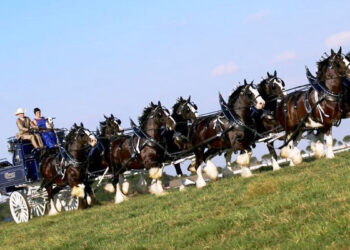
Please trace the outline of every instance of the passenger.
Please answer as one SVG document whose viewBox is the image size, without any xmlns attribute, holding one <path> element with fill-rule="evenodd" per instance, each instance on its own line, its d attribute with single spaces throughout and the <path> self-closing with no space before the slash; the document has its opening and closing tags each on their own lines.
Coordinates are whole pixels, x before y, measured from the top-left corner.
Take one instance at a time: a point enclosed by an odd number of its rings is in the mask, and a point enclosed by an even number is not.
<svg viewBox="0 0 350 250">
<path fill-rule="evenodd" d="M 57 141 L 56 136 L 52 130 L 46 126 L 46 119 L 43 117 L 41 117 L 41 111 L 39 108 L 35 108 L 34 111 L 35 117 L 32 122 L 32 126 L 38 130 L 41 136 L 45 146 L 49 147 L 47 148 L 52 148 L 56 146 L 57 145 Z"/>
<path fill-rule="evenodd" d="M 30 140 L 32 144 L 35 149 L 42 148 L 44 147 L 43 143 L 39 134 L 34 132 L 32 125 L 31 127 L 31 122 L 29 118 L 25 116 L 24 115 L 25 112 L 23 108 L 18 108 L 15 114 L 18 118 L 16 121 L 16 124 L 19 130 L 20 131 L 16 134 L 16 138 L 19 139 Z"/>
</svg>

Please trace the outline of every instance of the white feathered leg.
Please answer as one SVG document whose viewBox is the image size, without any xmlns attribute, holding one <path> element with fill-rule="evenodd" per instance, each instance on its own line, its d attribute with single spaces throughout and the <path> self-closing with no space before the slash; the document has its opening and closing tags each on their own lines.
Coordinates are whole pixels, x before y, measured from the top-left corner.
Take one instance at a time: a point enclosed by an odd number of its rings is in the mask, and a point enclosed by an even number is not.
<svg viewBox="0 0 350 250">
<path fill-rule="evenodd" d="M 327 147 L 326 152 L 326 157 L 327 159 L 331 159 L 335 157 L 333 150 L 333 139 L 331 131 L 328 136 L 327 134 L 326 137 L 326 143 Z"/>
<path fill-rule="evenodd" d="M 125 196 L 121 190 L 121 186 L 120 183 L 117 183 L 116 186 L 115 202 L 115 204 L 118 204 L 123 202 L 129 198 Z"/>
<path fill-rule="evenodd" d="M 274 157 L 271 157 L 272 164 L 273 170 L 274 171 L 280 170 L 281 168 L 275 158 L 274 160 Z"/>
<path fill-rule="evenodd" d="M 206 183 L 203 177 L 202 172 L 202 165 L 200 165 L 196 171 L 197 173 L 196 187 L 198 188 L 202 188 L 207 185 L 206 184 Z"/>
<path fill-rule="evenodd" d="M 184 183 L 184 180 L 182 176 L 180 175 L 178 175 L 180 182 L 179 191 L 182 192 L 186 190 Z"/>
<path fill-rule="evenodd" d="M 210 160 L 207 160 L 206 163 L 206 168 L 205 166 L 204 171 L 212 181 L 216 181 L 218 177 L 218 172 L 217 168 L 214 163 Z"/>
<path fill-rule="evenodd" d="M 51 216 L 56 215 L 58 214 L 58 210 L 57 212 L 53 199 L 50 199 L 50 209 L 48 215 Z"/>
</svg>

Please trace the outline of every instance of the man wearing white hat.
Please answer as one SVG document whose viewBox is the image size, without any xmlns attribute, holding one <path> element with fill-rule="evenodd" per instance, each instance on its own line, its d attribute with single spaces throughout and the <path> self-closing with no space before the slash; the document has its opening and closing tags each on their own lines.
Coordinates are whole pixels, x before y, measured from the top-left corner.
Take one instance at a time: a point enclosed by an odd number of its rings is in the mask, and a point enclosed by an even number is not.
<svg viewBox="0 0 350 250">
<path fill-rule="evenodd" d="M 33 133 L 32 130 L 31 125 L 31 121 L 28 117 L 24 116 L 25 110 L 22 108 L 18 108 L 15 114 L 18 118 L 16 122 L 17 126 L 20 132 L 16 134 L 17 139 L 21 139 L 30 140 L 34 148 L 41 148 L 43 147 L 43 143 L 39 134 L 37 133 Z"/>
</svg>

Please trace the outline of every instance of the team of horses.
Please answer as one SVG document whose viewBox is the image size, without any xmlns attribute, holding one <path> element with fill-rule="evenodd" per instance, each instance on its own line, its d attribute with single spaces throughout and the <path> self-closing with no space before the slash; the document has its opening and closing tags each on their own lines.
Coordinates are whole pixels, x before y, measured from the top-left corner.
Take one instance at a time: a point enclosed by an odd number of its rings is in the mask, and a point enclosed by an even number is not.
<svg viewBox="0 0 350 250">
<path fill-rule="evenodd" d="M 342 55 L 341 47 L 337 53 L 332 50 L 330 55 L 326 54 L 317 64 L 317 71 L 314 77 L 307 68 L 307 77 L 310 84 L 287 94 L 284 81 L 278 77 L 276 71 L 272 74 L 268 73 L 266 78 L 256 85 L 246 80 L 231 93 L 227 101 L 219 94 L 220 111 L 199 116 L 197 106 L 190 98 L 179 97 L 171 112 L 159 103 L 150 103 L 139 118 L 138 125 L 131 119 L 130 133 L 126 133 L 117 117 L 111 116 L 100 122 L 98 131 L 94 134 L 82 125 L 74 124 L 65 138 L 65 142 L 56 152 L 45 154 L 41 159 L 40 168 L 44 180 L 42 186 L 47 189 L 50 201 L 50 214 L 56 214 L 53 198 L 56 189 L 68 185 L 72 187 L 72 194 L 89 204 L 94 200 L 94 193 L 91 187 L 91 177 L 109 172 L 113 175 L 111 184 L 104 188 L 115 193 L 115 203 L 120 203 L 127 199 L 127 186 L 123 175 L 125 171 L 136 169 L 147 169 L 152 181 L 147 191 L 156 195 L 165 194 L 161 180 L 164 166 L 174 162 L 177 175 L 183 176 L 178 160 L 192 156 L 193 160 L 188 169 L 197 173 L 196 187 L 200 188 L 206 185 L 202 173 L 203 169 L 213 181 L 218 177 L 218 171 L 210 158 L 224 153 L 226 161 L 225 173 L 232 173 L 231 158 L 233 154 L 237 154 L 236 162 L 242 169 L 242 176 L 247 177 L 251 175 L 249 168 L 252 150 L 257 142 L 265 142 L 270 153 L 273 170 L 280 170 L 274 145 L 276 139 L 283 141 L 280 153 L 281 157 L 289 160 L 291 165 L 296 165 L 302 162 L 301 154 L 297 146 L 303 134 L 307 134 L 311 141 L 311 147 L 317 158 L 323 157 L 334 158 L 333 148 L 332 127 L 339 125 L 341 119 L 350 117 L 350 54 Z M 323 138 L 326 133 L 326 148 Z"/>
</svg>

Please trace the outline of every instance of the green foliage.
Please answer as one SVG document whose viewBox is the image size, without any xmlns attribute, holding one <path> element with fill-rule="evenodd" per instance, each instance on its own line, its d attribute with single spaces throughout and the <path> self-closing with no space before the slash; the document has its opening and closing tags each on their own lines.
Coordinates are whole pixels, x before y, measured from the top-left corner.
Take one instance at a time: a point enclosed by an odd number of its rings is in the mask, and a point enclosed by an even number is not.
<svg viewBox="0 0 350 250">
<path fill-rule="evenodd" d="M 269 171 L 256 174 L 252 178 L 246 179 L 235 177 L 210 183 L 205 188 L 198 190 L 194 187 L 188 188 L 186 192 L 172 191 L 166 196 L 158 197 L 147 195 L 140 195 L 130 198 L 127 202 L 117 205 L 109 201 L 89 209 L 62 213 L 58 216 L 35 218 L 27 224 L 0 223 L 0 240 L 2 249 L 35 249 L 39 248 L 52 249 L 97 249 L 209 249 L 328 249 L 347 249 L 350 244 L 350 191 L 349 186 L 350 166 L 350 152 L 337 154 L 335 159 L 328 160 L 324 159 L 304 163 L 296 167 L 288 167 L 276 172 Z"/>
<path fill-rule="evenodd" d="M 347 136 L 344 136 L 343 140 L 345 143 L 349 143 L 350 141 L 350 135 L 345 135 Z"/>
</svg>

